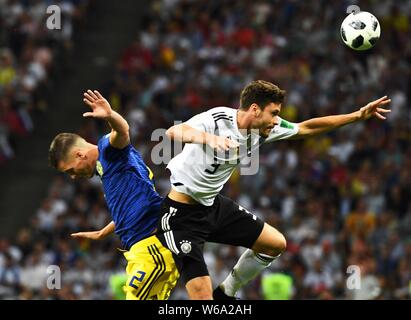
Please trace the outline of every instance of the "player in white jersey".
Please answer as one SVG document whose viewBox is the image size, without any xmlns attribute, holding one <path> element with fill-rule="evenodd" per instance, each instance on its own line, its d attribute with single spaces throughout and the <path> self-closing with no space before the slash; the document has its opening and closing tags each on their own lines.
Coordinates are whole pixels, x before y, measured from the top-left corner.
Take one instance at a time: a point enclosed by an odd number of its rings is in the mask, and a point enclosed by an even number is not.
<svg viewBox="0 0 411 320">
<path fill-rule="evenodd" d="M 214 298 L 218 299 L 233 297 L 238 289 L 256 276 L 286 249 L 286 241 L 283 235 L 273 227 L 265 223 L 230 199 L 218 194 L 238 165 L 238 161 L 256 151 L 261 144 L 289 138 L 302 138 L 325 132 L 356 121 L 365 120 L 373 116 L 384 119 L 383 114 L 390 111 L 381 107 L 391 101 L 386 96 L 372 102 L 353 113 L 311 119 L 297 124 L 288 122 L 279 117 L 285 92 L 270 82 L 259 80 L 246 85 L 241 94 L 239 110 L 220 106 L 195 116 L 186 122 L 172 127 L 166 132 L 169 138 L 186 143 L 182 152 L 173 158 L 167 167 L 170 171 L 172 188 L 162 206 L 159 227 L 164 233 L 164 243 L 176 256 L 177 264 L 191 299 L 212 299 L 213 295 L 211 282 L 203 256 L 203 246 L 206 241 L 248 247 L 230 274 L 214 292 Z"/>
<path fill-rule="evenodd" d="M 216 107 L 195 116 L 184 124 L 194 128 L 212 134 L 227 138 L 236 142 L 230 153 L 223 150 L 221 152 L 205 151 L 203 145 L 199 144 L 187 144 L 181 153 L 175 156 L 169 163 L 167 167 L 171 172 L 171 182 L 174 186 L 175 190 L 187 194 L 199 203 L 208 206 L 212 205 L 215 198 L 238 165 L 243 159 L 249 157 L 252 152 L 258 152 L 258 149 L 261 144 L 277 140 L 289 138 L 298 133 L 298 125 L 289 123 L 277 116 L 276 122 L 277 126 L 273 125 L 268 128 L 270 131 L 266 137 L 262 137 L 259 133 L 259 130 L 251 130 L 248 133 L 246 129 L 239 130 L 237 123 L 237 109 L 225 107 Z M 178 183 L 177 187 L 174 183 Z"/>
</svg>

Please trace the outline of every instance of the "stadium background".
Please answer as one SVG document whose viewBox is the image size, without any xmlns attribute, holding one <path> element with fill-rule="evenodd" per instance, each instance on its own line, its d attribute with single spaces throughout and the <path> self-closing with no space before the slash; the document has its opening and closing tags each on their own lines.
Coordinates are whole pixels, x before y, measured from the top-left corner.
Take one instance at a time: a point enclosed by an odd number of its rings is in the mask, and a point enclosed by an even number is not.
<svg viewBox="0 0 411 320">
<path fill-rule="evenodd" d="M 410 35 L 411 1 L 358 1 L 360 9 L 374 13 L 382 25 L 382 36 L 374 49 L 364 53 L 355 52 L 345 47 L 339 37 L 339 26 L 346 15 L 347 1 L 279 1 L 157 0 L 146 2 L 123 0 L 120 5 L 112 1 L 78 0 L 47 1 L 43 0 L 0 0 L 0 299 L 111 299 L 117 297 L 110 284 L 124 271 L 125 260 L 117 248 L 121 246 L 115 235 L 99 242 L 70 240 L 70 232 L 99 229 L 110 221 L 97 177 L 87 181 L 72 181 L 47 167 L 47 150 L 52 137 L 62 131 L 78 133 L 94 144 L 108 129 L 103 122 L 81 119 L 86 106 L 82 102 L 82 92 L 87 89 L 99 89 L 115 109 L 125 116 L 130 125 L 132 141 L 155 173 L 157 189 L 164 195 L 170 186 L 164 167 L 151 164 L 150 152 L 155 143 L 149 140 L 155 128 L 168 128 L 176 120 L 185 120 L 208 107 L 222 105 L 237 107 L 239 92 L 244 84 L 254 79 L 270 80 L 289 92 L 281 116 L 296 122 L 312 117 L 353 111 L 373 99 L 386 94 L 390 96 L 392 112 L 385 122 L 374 120 L 356 124 L 310 140 L 278 142 L 264 147 L 260 155 L 260 172 L 255 176 L 233 176 L 223 192 L 283 232 L 288 240 L 287 251 L 265 274 L 249 284 L 239 294 L 243 299 L 409 299 L 411 295 L 411 173 L 410 80 L 411 46 Z M 215 286 L 225 277 L 242 252 L 240 248 L 210 244 L 204 253 Z M 46 7 L 51 4 L 60 5 L 63 13 L 63 30 L 45 29 Z M 50 290 L 45 287 L 48 265 L 57 264 L 62 270 L 62 290 Z M 347 268 L 350 264 L 360 266 L 362 274 L 362 290 L 346 290 Z M 172 299 L 187 299 L 184 290 L 180 285 L 172 295 Z"/>
</svg>

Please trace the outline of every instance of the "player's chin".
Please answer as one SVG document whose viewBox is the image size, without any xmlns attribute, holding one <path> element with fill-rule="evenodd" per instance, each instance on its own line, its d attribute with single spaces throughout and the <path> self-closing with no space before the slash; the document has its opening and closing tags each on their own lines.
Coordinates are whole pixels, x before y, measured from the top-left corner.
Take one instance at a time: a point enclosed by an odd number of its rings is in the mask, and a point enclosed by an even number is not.
<svg viewBox="0 0 411 320">
<path fill-rule="evenodd" d="M 271 129 L 269 128 L 267 128 L 263 130 L 260 130 L 260 135 L 262 138 L 266 138 L 268 137 L 270 132 L 271 132 Z"/>
</svg>

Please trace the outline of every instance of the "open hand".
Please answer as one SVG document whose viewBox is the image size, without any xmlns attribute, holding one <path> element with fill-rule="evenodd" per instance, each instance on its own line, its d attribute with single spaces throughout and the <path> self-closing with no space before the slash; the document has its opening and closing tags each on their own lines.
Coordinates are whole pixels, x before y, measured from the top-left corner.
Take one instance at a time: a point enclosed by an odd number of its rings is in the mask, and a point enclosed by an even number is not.
<svg viewBox="0 0 411 320">
<path fill-rule="evenodd" d="M 386 117 L 382 115 L 391 112 L 391 110 L 382 108 L 382 106 L 383 106 L 391 102 L 391 99 L 390 99 L 386 96 L 380 98 L 369 103 L 365 106 L 360 109 L 360 113 L 361 119 L 365 120 L 370 118 L 370 117 L 374 116 L 385 121 Z"/>
<path fill-rule="evenodd" d="M 91 117 L 98 118 L 106 120 L 109 116 L 110 117 L 112 110 L 110 105 L 106 99 L 96 90 L 92 91 L 90 90 L 86 90 L 88 91 L 84 93 L 84 97 L 83 101 L 92 109 L 92 112 L 87 112 L 83 114 L 83 117 Z"/>
</svg>

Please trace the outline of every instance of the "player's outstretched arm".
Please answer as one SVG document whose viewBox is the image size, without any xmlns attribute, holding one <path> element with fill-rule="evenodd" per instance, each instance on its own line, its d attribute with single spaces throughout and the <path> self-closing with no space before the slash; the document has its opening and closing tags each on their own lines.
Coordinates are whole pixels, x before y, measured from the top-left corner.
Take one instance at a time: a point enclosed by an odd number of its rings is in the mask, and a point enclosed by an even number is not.
<svg viewBox="0 0 411 320">
<path fill-rule="evenodd" d="M 214 135 L 207 132 L 198 130 L 184 123 L 170 127 L 166 132 L 167 137 L 172 140 L 179 141 L 186 143 L 208 144 L 210 147 L 219 151 L 224 151 L 230 148 L 236 148 L 239 146 L 238 142 L 229 139 L 225 137 L 221 136 Z"/>
<path fill-rule="evenodd" d="M 299 123 L 299 132 L 292 138 L 303 138 L 326 132 L 351 123 L 368 119 L 374 117 L 384 120 L 386 119 L 385 114 L 391 112 L 391 110 L 382 107 L 392 101 L 386 96 L 384 96 L 367 104 L 367 105 L 354 112 L 348 114 L 336 115 L 315 118 Z"/>
<path fill-rule="evenodd" d="M 88 90 L 84 93 L 84 97 L 83 101 L 92 109 L 92 112 L 87 112 L 82 115 L 85 117 L 92 117 L 102 119 L 107 121 L 110 125 L 112 129 L 110 136 L 110 143 L 113 147 L 121 149 L 125 147 L 130 143 L 129 132 L 129 126 L 126 120 L 119 114 L 111 109 L 111 107 L 107 100 L 96 90 L 92 91 Z"/>
<path fill-rule="evenodd" d="M 113 221 L 107 225 L 103 228 L 97 231 L 89 231 L 83 232 L 73 233 L 70 235 L 74 238 L 84 238 L 94 240 L 99 240 L 103 239 L 110 234 L 114 232 L 115 226 L 115 225 Z"/>
</svg>

